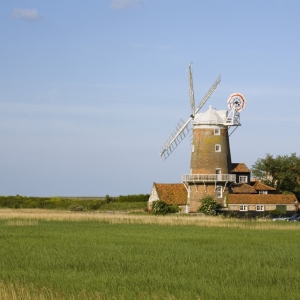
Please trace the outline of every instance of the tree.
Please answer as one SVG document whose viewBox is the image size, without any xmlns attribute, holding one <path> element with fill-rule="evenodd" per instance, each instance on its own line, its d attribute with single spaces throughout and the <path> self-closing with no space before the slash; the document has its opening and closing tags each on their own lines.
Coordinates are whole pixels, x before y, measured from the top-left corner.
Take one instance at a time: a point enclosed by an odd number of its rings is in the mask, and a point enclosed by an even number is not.
<svg viewBox="0 0 300 300">
<path fill-rule="evenodd" d="M 201 212 L 208 215 L 215 215 L 216 211 L 216 209 L 218 205 L 214 198 L 211 196 L 204 196 L 204 197 L 200 199 L 201 204 L 198 210 L 198 212 Z"/>
<path fill-rule="evenodd" d="M 300 157 L 296 157 L 296 153 L 292 153 L 289 157 L 288 155 L 282 156 L 278 155 L 276 158 L 268 153 L 265 158 L 257 160 L 252 167 L 252 174 L 260 179 L 262 183 L 263 183 L 276 188 L 280 192 L 291 192 L 295 194 L 299 199 L 300 195 Z"/>
</svg>

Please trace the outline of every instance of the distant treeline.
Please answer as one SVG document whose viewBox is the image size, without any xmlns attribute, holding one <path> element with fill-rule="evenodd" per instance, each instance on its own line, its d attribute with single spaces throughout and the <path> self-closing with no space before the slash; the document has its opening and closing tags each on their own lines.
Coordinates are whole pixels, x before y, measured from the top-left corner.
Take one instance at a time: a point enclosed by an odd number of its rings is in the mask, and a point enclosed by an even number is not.
<svg viewBox="0 0 300 300">
<path fill-rule="evenodd" d="M 74 208 L 79 207 L 89 210 L 96 210 L 100 208 L 108 203 L 113 202 L 147 202 L 149 198 L 149 194 L 141 194 L 137 195 L 129 195 L 125 196 L 121 195 L 118 197 L 112 197 L 108 195 L 104 197 L 64 197 L 29 197 L 17 195 L 15 196 L 0 196 L 0 207 L 15 208 L 34 208 L 57 209 L 70 209 Z"/>
</svg>

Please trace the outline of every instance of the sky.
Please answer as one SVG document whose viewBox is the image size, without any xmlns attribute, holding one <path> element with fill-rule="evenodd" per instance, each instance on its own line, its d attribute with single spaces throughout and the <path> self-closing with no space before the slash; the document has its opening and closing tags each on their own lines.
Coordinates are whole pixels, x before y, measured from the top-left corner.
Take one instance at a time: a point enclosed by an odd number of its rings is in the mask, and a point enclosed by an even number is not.
<svg viewBox="0 0 300 300">
<path fill-rule="evenodd" d="M 296 153 L 299 157 L 300 65 L 300 1 L 296 0 L 185 0 L 109 0 L 69 1 L 12 0 L 0 2 L 0 140 L 0 195 L 49 196 L 112 196 L 150 193 L 153 183 L 180 183 L 182 174 L 189 174 L 190 148 L 188 137 L 163 163 L 159 155 L 159 150 L 181 119 L 187 120 L 191 114 L 186 69 L 193 62 L 195 102 L 199 103 L 220 73 L 222 78 L 221 83 L 202 109 L 204 112 L 210 105 L 219 110 L 227 109 L 227 100 L 231 93 L 241 92 L 247 100 L 246 107 L 241 114 L 241 125 L 230 137 L 232 162 L 244 162 L 249 168 L 267 153 L 275 156 Z"/>
</svg>

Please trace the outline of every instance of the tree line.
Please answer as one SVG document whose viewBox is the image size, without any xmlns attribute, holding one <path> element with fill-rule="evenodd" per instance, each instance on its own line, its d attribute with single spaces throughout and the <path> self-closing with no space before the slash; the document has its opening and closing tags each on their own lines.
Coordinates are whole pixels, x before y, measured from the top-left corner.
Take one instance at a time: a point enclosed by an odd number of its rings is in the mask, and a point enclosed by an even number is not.
<svg viewBox="0 0 300 300">
<path fill-rule="evenodd" d="M 282 156 L 278 154 L 275 158 L 272 154 L 267 153 L 265 158 L 261 158 L 256 161 L 252 167 L 252 175 L 258 178 L 261 182 L 265 184 L 273 187 L 277 189 L 281 193 L 291 193 L 295 194 L 298 199 L 300 199 L 300 157 L 297 156 L 296 153 L 292 153 L 290 156 L 286 155 Z"/>
</svg>

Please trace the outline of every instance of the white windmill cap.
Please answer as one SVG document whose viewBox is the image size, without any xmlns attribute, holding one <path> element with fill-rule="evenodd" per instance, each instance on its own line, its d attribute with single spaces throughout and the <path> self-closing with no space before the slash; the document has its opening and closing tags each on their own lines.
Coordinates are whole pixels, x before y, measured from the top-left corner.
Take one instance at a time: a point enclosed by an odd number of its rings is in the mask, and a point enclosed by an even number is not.
<svg viewBox="0 0 300 300">
<path fill-rule="evenodd" d="M 200 114 L 196 114 L 196 115 L 194 119 L 194 124 L 222 124 L 225 122 L 227 110 L 220 110 L 218 111 L 209 106 L 209 108 L 207 111 L 203 112 Z"/>
</svg>

